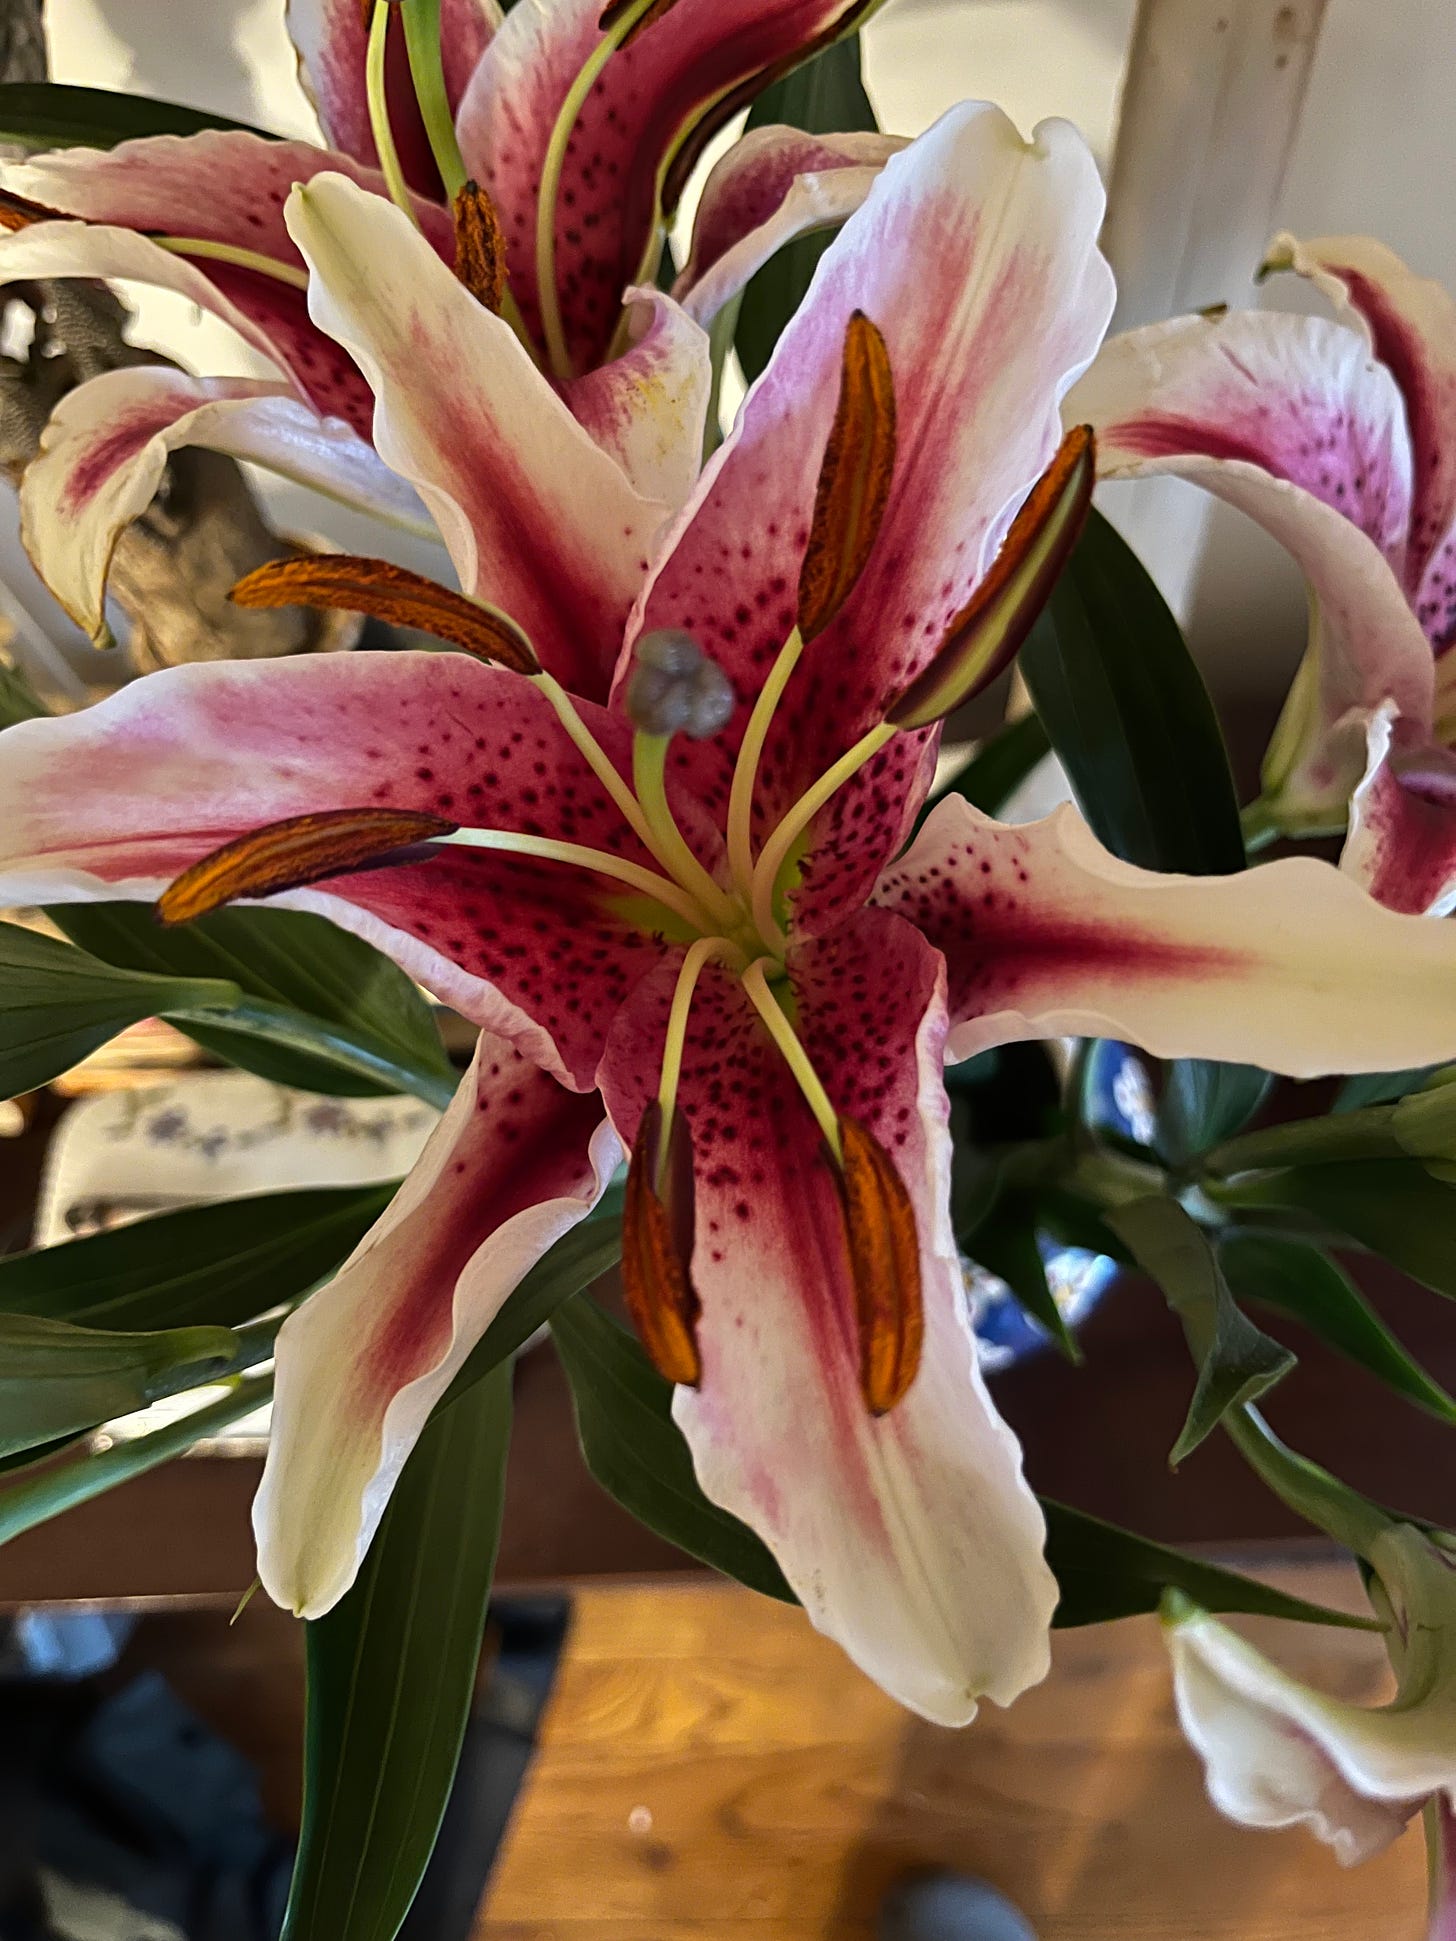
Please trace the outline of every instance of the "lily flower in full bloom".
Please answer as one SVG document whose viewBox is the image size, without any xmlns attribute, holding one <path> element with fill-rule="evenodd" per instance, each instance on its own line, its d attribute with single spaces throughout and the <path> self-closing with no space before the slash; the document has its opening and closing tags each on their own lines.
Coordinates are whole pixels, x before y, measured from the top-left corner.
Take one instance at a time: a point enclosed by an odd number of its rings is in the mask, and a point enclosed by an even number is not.
<svg viewBox="0 0 1456 1941">
<path fill-rule="evenodd" d="M 308 316 L 306 266 L 283 218 L 289 190 L 323 172 L 341 173 L 382 199 L 392 196 L 482 305 L 502 312 L 578 418 L 661 520 L 684 503 L 700 466 L 712 373 L 705 328 L 771 252 L 800 231 L 842 220 L 862 198 L 882 161 L 904 144 L 876 135 L 809 137 L 787 128 L 762 128 L 719 166 L 704 194 L 692 255 L 670 297 L 653 287 L 667 217 L 707 138 L 765 83 L 860 22 L 876 0 L 617 0 L 529 0 L 501 20 L 490 0 L 442 0 L 437 37 L 415 41 L 400 5 L 380 0 L 368 25 L 358 0 L 290 0 L 288 22 L 328 147 L 228 129 L 127 141 L 107 152 L 71 147 L 2 170 L 16 233 L 0 242 L 0 272 L 9 280 L 57 276 L 119 277 L 180 292 L 230 325 L 279 372 L 274 380 L 200 379 L 151 365 L 107 373 L 67 396 L 47 429 L 42 460 L 22 485 L 22 533 L 42 576 L 81 625 L 102 632 L 105 567 L 117 533 L 151 501 L 170 449 L 201 443 L 408 523 L 419 505 L 368 449 L 374 401 L 360 370 Z"/>
<path fill-rule="evenodd" d="M 1072 810 L 1014 829 L 948 800 L 904 848 L 930 784 L 942 714 L 1013 652 L 1085 513 L 1092 465 L 1086 433 L 1060 438 L 1060 400 L 1097 350 L 1112 304 L 1096 166 L 1072 128 L 1047 122 L 1028 143 L 995 108 L 965 105 L 887 163 L 822 261 L 811 291 L 665 540 L 502 319 L 475 303 L 395 206 L 335 175 L 296 190 L 286 220 L 310 271 L 314 321 L 352 354 L 375 392 L 375 447 L 430 505 L 471 599 L 373 562 L 328 557 L 265 569 L 237 591 L 243 600 L 336 602 L 406 616 L 466 650 L 190 667 L 153 676 L 79 716 L 19 725 L 0 738 L 0 899 L 155 898 L 168 922 L 247 896 L 320 912 L 370 940 L 483 1029 L 474 1064 L 421 1161 L 372 1235 L 281 1330 L 273 1442 L 256 1512 L 262 1581 L 281 1602 L 316 1615 L 344 1593 L 427 1413 L 530 1264 L 592 1204 L 628 1153 L 623 1279 L 643 1343 L 669 1378 L 703 1489 L 762 1535 L 813 1619 L 903 1703 L 952 1724 L 1042 1676 L 1055 1597 L 1038 1509 L 976 1369 L 950 1215 L 946 1063 L 1010 1040 L 1077 1032 L 1127 1039 L 1156 1053 L 1254 1061 L 1283 1072 L 1396 1068 L 1456 1054 L 1456 935 L 1383 910 L 1330 866 L 1299 858 L 1218 880 L 1156 876 L 1112 859 Z"/>
<path fill-rule="evenodd" d="M 1397 1696 L 1382 1708 L 1365 1708 L 1320 1693 L 1288 1674 L 1230 1629 L 1175 1595 L 1165 1605 L 1165 1633 L 1172 1658 L 1180 1722 L 1205 1765 L 1210 1798 L 1230 1818 L 1254 1827 L 1305 1825 L 1349 1866 L 1383 1851 L 1423 1808 L 1431 1817 L 1433 1860 L 1431 1941 L 1452 1941 L 1456 1934 L 1456 1555 L 1446 1537 L 1394 1524 L 1372 1546 L 1373 1598 L 1386 1621 L 1398 1678 Z"/>
<path fill-rule="evenodd" d="M 1311 597 L 1311 641 L 1265 764 L 1265 805 L 1275 826 L 1295 834 L 1349 826 L 1344 865 L 1382 902 L 1400 911 L 1446 913 L 1456 904 L 1456 441 L 1456 301 L 1377 242 L 1353 236 L 1301 242 L 1283 235 L 1272 246 L 1265 269 L 1293 269 L 1314 281 L 1336 306 L 1340 321 L 1259 311 L 1182 318 L 1129 333 L 1109 343 L 1068 407 L 1097 428 L 1100 470 L 1113 479 L 1168 472 L 1194 480 L 1254 518 L 1288 549 L 1305 574 Z"/>
</svg>

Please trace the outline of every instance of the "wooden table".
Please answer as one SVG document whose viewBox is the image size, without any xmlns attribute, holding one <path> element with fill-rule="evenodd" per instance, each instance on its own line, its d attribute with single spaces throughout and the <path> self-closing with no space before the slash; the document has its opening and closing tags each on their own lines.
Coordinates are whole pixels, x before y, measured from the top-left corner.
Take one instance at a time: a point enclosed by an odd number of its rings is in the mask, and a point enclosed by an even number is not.
<svg viewBox="0 0 1456 1941">
<path fill-rule="evenodd" d="M 1424 1855 L 1419 1831 L 1410 1831 L 1387 1854 L 1348 1874 L 1304 1832 L 1252 1833 L 1223 1821 L 1204 1798 L 1201 1769 L 1176 1728 L 1165 1651 L 1152 1618 L 1059 1635 L 1052 1678 L 1004 1714 L 989 1705 L 969 1731 L 954 1734 L 906 1717 L 809 1628 L 801 1614 L 726 1585 L 683 1582 L 581 1589 L 537 1760 L 519 1803 L 473 1941 L 853 1941 L 874 1935 L 874 1909 L 893 1880 L 918 1866 L 947 1865 L 987 1876 L 1023 1905 L 1043 1941 L 1408 1941 L 1423 1935 Z M 1385 1696 L 1384 1654 L 1370 1635 L 1276 1624 L 1250 1627 L 1294 1669 L 1362 1703 Z M 1361 1607 L 1353 1570 L 1308 1564 L 1274 1573 L 1300 1594 Z"/>
</svg>

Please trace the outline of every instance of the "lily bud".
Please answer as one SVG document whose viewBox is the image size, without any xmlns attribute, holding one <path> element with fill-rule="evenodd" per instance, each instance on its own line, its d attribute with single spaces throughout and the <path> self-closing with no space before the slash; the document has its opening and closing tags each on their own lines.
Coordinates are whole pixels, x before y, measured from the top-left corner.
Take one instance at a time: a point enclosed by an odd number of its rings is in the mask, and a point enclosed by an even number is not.
<svg viewBox="0 0 1456 1941">
<path fill-rule="evenodd" d="M 451 833 L 458 825 L 438 816 L 417 812 L 362 808 L 320 812 L 281 820 L 219 847 L 183 872 L 163 893 L 155 905 L 155 914 L 166 927 L 192 921 L 240 898 L 257 898 L 304 886 L 376 862 L 423 841 Z"/>
<path fill-rule="evenodd" d="M 839 1180 L 856 1306 L 862 1396 L 873 1415 L 886 1414 L 908 1391 L 919 1367 L 924 1329 L 917 1227 L 909 1195 L 891 1157 L 865 1127 L 845 1117 L 839 1123 L 842 1156 Z"/>
<path fill-rule="evenodd" d="M 879 329 L 858 309 L 850 316 L 843 347 L 839 396 L 818 479 L 810 531 L 798 585 L 798 629 L 806 644 L 824 630 L 838 614 L 862 573 L 878 535 L 888 500 L 896 453 L 896 416 L 894 386 L 887 350 Z"/>
<path fill-rule="evenodd" d="M 668 737 L 680 731 L 695 739 L 707 739 L 720 732 L 732 716 L 736 701 L 731 683 L 718 665 L 703 654 L 693 637 L 681 629 L 660 629 L 642 636 L 634 647 L 634 666 L 625 691 L 626 709 L 635 726 L 646 735 Z"/>
<path fill-rule="evenodd" d="M 916 729 L 942 719 L 994 678 L 1013 658 L 1039 615 L 1082 530 L 1091 507 L 1095 470 L 1093 434 L 1085 425 L 1067 433 L 1054 460 L 1025 500 L 986 576 L 951 624 L 932 662 L 902 691 L 885 716 L 898 729 Z"/>
<path fill-rule="evenodd" d="M 228 597 L 248 609 L 301 605 L 358 612 L 394 625 L 411 627 L 449 642 L 478 657 L 529 676 L 542 671 L 528 636 L 507 615 L 408 570 L 379 559 L 335 554 L 302 555 L 268 563 L 238 581 Z"/>
<path fill-rule="evenodd" d="M 631 1156 L 624 1200 L 622 1278 L 628 1309 L 646 1352 L 662 1375 L 675 1384 L 696 1386 L 702 1375 L 696 1332 L 701 1305 L 689 1273 L 693 1236 L 693 1184 L 691 1135 L 681 1112 L 672 1114 L 667 1151 L 662 1152 L 663 1115 L 660 1103 L 654 1099 L 643 1113 Z"/>
<path fill-rule="evenodd" d="M 506 240 L 491 199 L 472 179 L 462 186 L 452 201 L 455 231 L 454 275 L 491 313 L 500 314 L 506 287 Z"/>
</svg>

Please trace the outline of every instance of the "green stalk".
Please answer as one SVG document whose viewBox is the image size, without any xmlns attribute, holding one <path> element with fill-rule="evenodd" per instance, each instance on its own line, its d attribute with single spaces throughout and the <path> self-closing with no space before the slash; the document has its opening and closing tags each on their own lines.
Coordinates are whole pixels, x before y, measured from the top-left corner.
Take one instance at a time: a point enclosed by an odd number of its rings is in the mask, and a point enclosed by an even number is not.
<svg viewBox="0 0 1456 1941">
<path fill-rule="evenodd" d="M 411 77 L 421 118 L 448 201 L 452 202 L 469 177 L 460 148 L 446 89 L 440 45 L 440 0 L 402 0 L 401 12 Z"/>
<path fill-rule="evenodd" d="M 254 1411 L 272 1398 L 273 1374 L 241 1378 L 229 1394 L 178 1421 L 85 1458 L 56 1466 L 0 1493 L 0 1544 L 179 1455 L 194 1444 Z"/>
</svg>

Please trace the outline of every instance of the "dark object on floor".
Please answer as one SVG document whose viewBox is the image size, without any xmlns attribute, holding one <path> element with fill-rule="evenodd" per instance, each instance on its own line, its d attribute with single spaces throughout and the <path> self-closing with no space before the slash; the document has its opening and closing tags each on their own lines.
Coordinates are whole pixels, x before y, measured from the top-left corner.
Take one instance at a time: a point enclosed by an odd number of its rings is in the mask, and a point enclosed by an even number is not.
<svg viewBox="0 0 1456 1941">
<path fill-rule="evenodd" d="M 879 1913 L 879 1941 L 1038 1941 L 1022 1914 L 1004 1896 L 986 1882 L 946 1872 L 935 1872 L 911 1876 L 891 1889 Z"/>
</svg>

